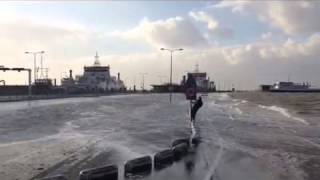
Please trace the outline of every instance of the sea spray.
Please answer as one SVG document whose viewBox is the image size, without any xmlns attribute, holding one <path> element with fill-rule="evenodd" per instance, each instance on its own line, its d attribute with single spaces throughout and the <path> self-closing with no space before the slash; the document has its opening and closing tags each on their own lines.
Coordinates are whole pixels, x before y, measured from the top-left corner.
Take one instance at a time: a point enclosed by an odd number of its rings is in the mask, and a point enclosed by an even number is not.
<svg viewBox="0 0 320 180">
<path fill-rule="evenodd" d="M 272 111 L 273 111 L 277 112 L 286 117 L 290 119 L 292 119 L 301 123 L 306 124 L 304 125 L 308 125 L 310 124 L 303 119 L 298 117 L 293 116 L 289 113 L 287 109 L 281 107 L 275 106 L 268 106 L 258 105 L 260 108 L 265 109 Z"/>
</svg>

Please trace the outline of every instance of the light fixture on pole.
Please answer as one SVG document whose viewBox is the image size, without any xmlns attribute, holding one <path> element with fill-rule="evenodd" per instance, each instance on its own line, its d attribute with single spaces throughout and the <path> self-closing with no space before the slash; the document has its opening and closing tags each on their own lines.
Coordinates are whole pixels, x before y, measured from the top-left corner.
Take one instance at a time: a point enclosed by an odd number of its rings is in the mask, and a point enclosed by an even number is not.
<svg viewBox="0 0 320 180">
<path fill-rule="evenodd" d="M 36 81 L 37 77 L 37 73 L 36 58 L 37 54 L 43 54 L 46 52 L 44 51 L 32 52 L 26 51 L 25 54 L 32 54 L 34 58 L 34 84 Z"/>
<path fill-rule="evenodd" d="M 182 48 L 178 49 L 170 49 L 162 48 L 159 50 L 165 50 L 170 52 L 170 76 L 169 93 L 170 91 L 169 100 L 171 104 L 172 98 L 172 89 L 173 91 L 172 82 L 172 60 L 173 52 L 177 51 L 181 51 L 183 50 Z"/>
</svg>

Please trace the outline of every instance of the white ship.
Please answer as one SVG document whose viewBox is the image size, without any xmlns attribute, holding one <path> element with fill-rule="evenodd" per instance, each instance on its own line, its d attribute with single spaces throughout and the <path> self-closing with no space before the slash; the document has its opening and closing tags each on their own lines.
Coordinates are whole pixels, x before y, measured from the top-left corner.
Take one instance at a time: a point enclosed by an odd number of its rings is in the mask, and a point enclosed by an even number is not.
<svg viewBox="0 0 320 180">
<path fill-rule="evenodd" d="M 273 92 L 320 92 L 320 89 L 311 88 L 311 85 L 308 83 L 297 83 L 291 82 L 287 81 L 289 82 L 277 82 L 273 85 L 270 87 L 270 91 Z"/>
</svg>

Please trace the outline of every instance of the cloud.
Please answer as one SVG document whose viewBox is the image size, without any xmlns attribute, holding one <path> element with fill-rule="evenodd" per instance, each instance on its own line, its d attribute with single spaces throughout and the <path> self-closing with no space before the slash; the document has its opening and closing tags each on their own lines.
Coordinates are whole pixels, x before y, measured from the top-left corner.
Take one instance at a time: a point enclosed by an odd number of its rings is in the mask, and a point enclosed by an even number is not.
<svg viewBox="0 0 320 180">
<path fill-rule="evenodd" d="M 229 88 L 234 83 L 236 88 L 251 89 L 257 89 L 259 84 L 266 83 L 273 83 L 278 80 L 286 80 L 289 74 L 292 80 L 299 82 L 308 81 L 316 85 L 320 85 L 318 68 L 320 65 L 318 58 L 320 55 L 320 35 L 316 34 L 311 36 L 302 42 L 292 40 L 290 38 L 282 42 L 276 43 L 269 41 L 264 41 L 234 46 L 224 47 L 219 46 L 209 47 L 201 50 L 197 49 L 187 49 L 179 53 L 175 53 L 173 57 L 173 76 L 174 82 L 179 82 L 186 71 L 192 71 L 196 63 L 200 63 L 200 70 L 207 72 L 211 79 L 221 84 L 228 84 Z M 145 72 L 149 74 L 146 77 L 146 84 L 151 84 L 160 83 L 159 75 L 168 77 L 170 64 L 170 56 L 166 53 L 159 51 L 150 53 L 120 55 L 112 56 L 114 55 L 101 56 L 101 61 L 105 63 L 110 63 L 114 73 L 121 72 L 123 79 L 126 79 L 127 84 L 132 87 L 134 79 L 136 79 L 136 83 L 140 88 L 141 78 L 140 73 Z"/>
<path fill-rule="evenodd" d="M 271 39 L 273 35 L 272 32 L 266 32 L 268 33 L 263 33 L 261 36 L 262 39 L 265 40 L 270 40 Z"/>
<path fill-rule="evenodd" d="M 71 26 L 54 24 L 44 23 L 30 19 L 16 17 L 10 20 L 0 21 L 0 34 L 1 61 L 0 65 L 33 67 L 33 60 L 31 56 L 25 56 L 24 51 L 46 50 L 45 64 L 50 66 L 50 77 L 60 78 L 60 73 L 73 68 L 75 74 L 82 74 L 83 66 L 92 64 L 95 50 L 99 51 L 101 64 L 110 65 L 112 74 L 120 72 L 123 80 L 131 87 L 134 83 L 139 87 L 141 80 L 139 73 L 148 73 L 145 84 L 160 83 L 159 76 L 168 76 L 170 67 L 170 55 L 162 51 L 148 51 L 124 53 L 115 53 L 105 46 L 115 46 L 106 36 L 128 40 L 131 44 L 134 41 L 143 41 L 153 48 L 168 47 L 186 47 L 184 51 L 175 53 L 173 57 L 173 76 L 174 82 L 179 82 L 186 71 L 191 71 L 196 63 L 200 63 L 200 70 L 205 71 L 209 74 L 212 80 L 229 83 L 234 83 L 236 87 L 255 88 L 261 83 L 271 83 L 277 80 L 285 80 L 289 73 L 294 81 L 309 81 L 320 86 L 319 75 L 320 37 L 319 32 L 306 35 L 306 39 L 289 36 L 286 40 L 276 39 L 278 34 L 266 32 L 254 42 L 228 46 L 210 45 L 199 30 L 198 22 L 203 23 L 211 35 L 218 36 L 217 32 L 223 30 L 223 26 L 211 15 L 206 12 L 196 11 L 189 14 L 191 18 L 174 17 L 162 20 L 152 21 L 145 18 L 130 30 L 125 31 L 103 32 L 108 35 L 102 37 L 101 33 L 93 32 L 82 26 Z M 236 6 L 234 11 L 244 13 L 254 6 L 242 0 L 246 3 Z M 10 75 L 11 82 L 26 82 L 25 76 L 21 77 L 21 81 L 14 75 Z M 228 1 L 229 5 L 220 5 L 220 8 L 232 7 L 234 1 Z M 264 11 L 258 12 L 249 10 L 265 17 Z M 7 79 L 7 74 L 0 73 L 1 78 Z M 120 41 L 119 49 L 125 49 Z"/>
<path fill-rule="evenodd" d="M 65 71 L 65 68 L 70 68 L 77 65 L 79 59 L 85 55 L 87 51 L 96 51 L 92 45 L 95 40 L 95 33 L 73 25 L 67 26 L 49 25 L 49 23 L 38 23 L 33 19 L 20 16 L 16 14 L 8 14 L 0 20 L 0 46 L 1 50 L 0 59 L 1 57 L 0 64 L 9 67 L 24 67 L 33 68 L 33 57 L 24 53 L 26 51 L 38 51 L 42 50 L 46 51 L 44 55 L 44 66 L 49 68 L 49 74 L 52 77 L 59 78 L 61 71 Z M 7 76 L 8 72 L 0 75 L 7 80 L 8 84 L 13 83 L 25 83 L 27 78 L 23 75 L 16 76 L 16 75 Z M 38 66 L 40 60 L 38 56 Z"/>
<path fill-rule="evenodd" d="M 158 48 L 163 46 L 172 48 L 181 47 L 198 47 L 196 46 L 202 47 L 208 45 L 204 37 L 192 23 L 188 20 L 181 17 L 176 17 L 174 18 L 169 18 L 165 20 L 150 21 L 145 17 L 139 24 L 139 25 L 132 29 L 127 31 L 115 31 L 109 34 L 110 36 L 119 37 L 124 39 L 133 40 L 144 40 L 149 43 L 153 46 Z"/>
<path fill-rule="evenodd" d="M 0 38 L 0 46 L 5 54 L 15 54 L 12 52 L 21 51 L 22 54 L 24 51 L 40 49 L 52 49 L 56 48 L 64 49 L 67 51 L 76 48 L 80 48 L 88 45 L 90 38 L 92 38 L 94 34 L 88 31 L 82 29 L 78 29 L 72 28 L 66 26 L 64 27 L 52 26 L 36 23 L 28 19 L 21 18 L 11 21 L 6 21 L 0 22 L 1 29 L 0 30 L 1 37 Z"/>
<path fill-rule="evenodd" d="M 209 29 L 213 31 L 217 29 L 218 29 L 219 25 L 219 22 L 212 17 L 210 16 L 205 12 L 201 11 L 197 12 L 191 12 L 193 11 L 189 12 L 189 15 L 197 21 L 201 21 L 202 22 L 207 23 L 208 30 Z"/>
<path fill-rule="evenodd" d="M 190 13 L 189 11 L 189 16 L 193 18 L 194 20 L 205 23 L 207 24 L 207 28 L 212 35 L 224 38 L 233 38 L 233 33 L 234 35 L 233 29 L 226 27 L 222 27 L 220 23 L 212 16 L 211 16 L 207 13 L 203 11 L 195 12 L 191 11 Z"/>
<path fill-rule="evenodd" d="M 223 1 L 214 6 L 216 8 L 231 8 L 233 12 L 238 12 L 243 13 L 247 12 L 256 14 L 260 20 L 269 24 L 274 27 L 281 29 L 285 33 L 289 35 L 312 34 L 320 31 L 320 21 L 317 19 L 320 15 L 320 1 L 310 1 L 302 0 L 300 1 L 243 1 Z"/>
<path fill-rule="evenodd" d="M 200 63 L 200 70 L 208 72 L 211 79 L 222 83 L 234 83 L 237 88 L 255 89 L 259 83 L 271 83 L 277 80 L 285 80 L 289 74 L 296 81 L 309 81 L 320 86 L 318 68 L 320 65 L 318 58 L 320 55 L 320 34 L 315 34 L 303 41 L 299 41 L 289 38 L 285 41 L 277 43 L 270 41 L 264 41 L 240 45 L 228 46 L 207 46 L 201 49 L 192 48 L 188 48 L 184 51 L 174 54 L 173 61 L 173 76 L 174 82 L 179 82 L 183 74 L 187 71 L 191 71 L 196 63 Z M 83 66 L 92 64 L 93 60 L 93 55 L 88 57 L 88 52 L 94 52 L 96 48 L 91 46 L 96 42 L 91 33 L 86 31 L 66 29 L 44 25 L 29 23 L 23 24 L 20 23 L 6 24 L 5 28 L 0 30 L 7 35 L 0 37 L 0 45 L 3 51 L 1 55 L 1 59 L 11 59 L 4 65 L 13 66 L 22 65 L 32 67 L 32 57 L 27 57 L 22 53 L 27 50 L 36 50 L 42 48 L 49 51 L 46 56 L 46 65 L 50 65 L 50 77 L 60 78 L 61 72 L 68 71 L 68 69 L 73 69 L 75 74 L 81 74 Z M 159 76 L 169 76 L 170 58 L 169 54 L 159 51 L 148 53 L 134 53 L 113 55 L 105 50 L 99 51 L 101 64 L 110 65 L 112 74 L 120 72 L 123 79 L 131 88 L 134 83 L 140 88 L 141 77 L 139 73 L 149 73 L 146 77 L 146 84 L 156 83 L 160 83 Z M 160 36 L 152 34 L 148 36 L 152 41 L 152 45 L 161 44 L 155 37 Z M 141 33 L 123 34 L 124 35 L 131 35 L 127 38 L 140 38 Z M 174 18 L 170 21 L 172 24 L 172 28 L 176 28 L 176 21 L 184 21 Z M 161 25 L 166 24 L 166 28 L 170 29 L 167 21 L 157 22 Z M 155 22 L 151 22 L 147 21 L 149 27 L 156 27 Z M 26 82 L 26 76 L 22 76 L 21 83 Z M 12 75 L 14 81 L 18 82 L 19 78 Z M 24 29 L 26 32 L 20 32 L 19 29 Z M 266 32 L 265 37 L 271 34 Z M 171 41 L 165 41 L 166 45 Z M 142 33 L 143 37 L 147 37 Z"/>
</svg>

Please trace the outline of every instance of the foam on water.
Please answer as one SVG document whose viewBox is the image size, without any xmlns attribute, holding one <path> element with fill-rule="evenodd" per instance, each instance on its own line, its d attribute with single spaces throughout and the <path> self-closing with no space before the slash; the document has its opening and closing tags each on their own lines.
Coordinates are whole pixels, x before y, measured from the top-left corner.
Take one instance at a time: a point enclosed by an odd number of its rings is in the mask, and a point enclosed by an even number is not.
<svg viewBox="0 0 320 180">
<path fill-rule="evenodd" d="M 218 98 L 218 100 L 223 101 L 231 100 L 229 99 L 231 98 L 228 94 L 224 93 L 222 94 L 220 94 Z"/>
<path fill-rule="evenodd" d="M 241 108 L 236 107 L 235 110 L 238 114 L 242 115 L 244 113 L 239 109 Z"/>
<path fill-rule="evenodd" d="M 277 112 L 286 117 L 293 120 L 297 121 L 306 125 L 308 125 L 310 124 L 303 119 L 298 117 L 293 116 L 289 113 L 287 109 L 281 107 L 275 106 L 269 106 L 259 105 L 257 106 L 263 109 L 267 109 L 268 110 Z"/>
</svg>

